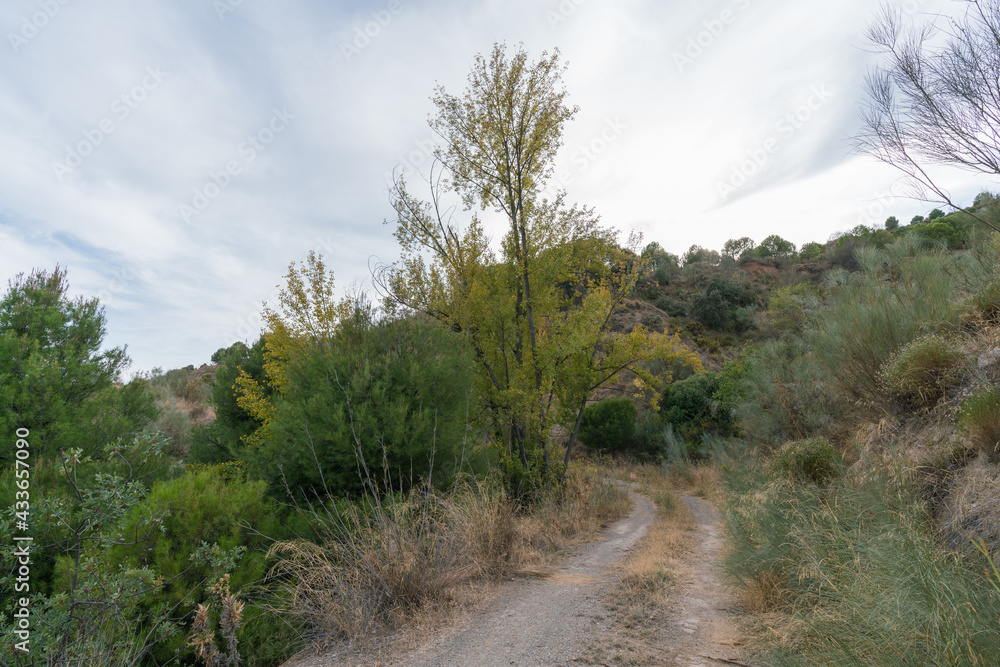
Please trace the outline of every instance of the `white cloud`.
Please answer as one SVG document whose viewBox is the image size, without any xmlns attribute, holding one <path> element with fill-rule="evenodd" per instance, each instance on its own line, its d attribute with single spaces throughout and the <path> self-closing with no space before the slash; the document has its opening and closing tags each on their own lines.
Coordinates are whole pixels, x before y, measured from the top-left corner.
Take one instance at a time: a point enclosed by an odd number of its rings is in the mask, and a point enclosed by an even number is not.
<svg viewBox="0 0 1000 667">
<path fill-rule="evenodd" d="M 861 80 L 870 55 L 861 50 L 863 30 L 875 10 L 868 0 L 816 5 L 739 0 L 692 3 L 594 0 L 434 1 L 237 3 L 220 18 L 210 2 L 182 5 L 160 1 L 92 0 L 68 3 L 16 51 L 0 47 L 0 149 L 7 159 L 0 165 L 0 264 L 4 275 L 67 264 L 73 289 L 108 299 L 109 344 L 127 344 L 139 368 L 198 364 L 233 336 L 256 336 L 254 316 L 292 262 L 314 248 L 325 252 L 341 287 L 368 279 L 369 262 L 395 256 L 384 175 L 398 164 L 421 156 L 435 84 L 460 94 L 475 53 L 488 53 L 494 41 L 524 44 L 534 55 L 557 46 L 569 64 L 566 86 L 581 112 L 567 129 L 558 167 L 569 174 L 569 199 L 595 206 L 606 222 L 625 230 L 636 228 L 676 253 L 694 243 L 715 248 L 733 236 L 780 234 L 800 244 L 853 226 L 864 206 L 897 178 L 892 171 L 848 152 L 846 138 L 856 130 Z M 807 101 L 813 87 L 824 85 L 835 92 L 761 167 L 735 197 L 719 200 L 717 183 L 775 133 L 777 121 Z M 61 181 L 52 167 L 108 118 L 115 128 Z M 239 168 L 189 225 L 179 211 L 234 161 Z M 0 29 L 18 34 L 23 20 L 39 10 L 37 0 L 12 0 L 0 7 Z M 276 109 L 295 115 L 251 161 L 240 145 L 268 128 Z M 901 219 L 930 207 L 901 199 L 890 204 Z M 702 51 L 681 69 L 674 56 L 700 38 Z M 983 181 L 961 176 L 953 180 L 957 192 L 973 194 Z M 953 10 L 958 3 L 923 0 L 922 11 Z M 151 67 L 166 73 L 161 82 L 132 94 L 148 79 Z M 124 94 L 130 114 L 117 114 Z"/>
</svg>

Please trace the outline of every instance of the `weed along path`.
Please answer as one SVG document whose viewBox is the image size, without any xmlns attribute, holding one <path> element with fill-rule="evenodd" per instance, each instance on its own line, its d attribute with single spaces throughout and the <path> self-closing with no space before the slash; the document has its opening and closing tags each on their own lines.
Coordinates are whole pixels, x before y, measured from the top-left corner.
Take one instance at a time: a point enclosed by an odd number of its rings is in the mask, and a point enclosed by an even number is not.
<svg viewBox="0 0 1000 667">
<path fill-rule="evenodd" d="M 584 546 L 545 579 L 519 581 L 510 585 L 488 609 L 468 620 L 466 624 L 432 640 L 411 653 L 394 660 L 392 664 L 419 667 L 500 667 L 580 664 L 573 661 L 581 655 L 583 640 L 593 632 L 595 624 L 608 623 L 608 614 L 599 599 L 599 588 L 612 578 L 611 566 L 643 536 L 657 517 L 657 509 L 651 501 L 630 491 L 634 506 L 629 515 L 608 527 L 604 540 Z"/>
<path fill-rule="evenodd" d="M 629 489 L 634 505 L 628 516 L 607 527 L 602 540 L 583 546 L 544 578 L 518 580 L 504 585 L 496 596 L 477 611 L 460 615 L 454 622 L 406 648 L 386 646 L 372 652 L 340 652 L 288 664 L 295 667 L 331 667 L 338 664 L 354 667 L 502 667 L 658 665 L 744 665 L 738 649 L 744 641 L 728 611 L 733 605 L 722 586 L 720 561 L 724 534 L 714 507 L 702 499 L 685 496 L 675 511 L 662 516 L 652 501 Z M 670 563 L 666 594 L 652 607 L 632 604 L 632 592 L 623 583 L 626 571 L 635 571 L 634 561 L 646 562 L 649 557 Z"/>
</svg>

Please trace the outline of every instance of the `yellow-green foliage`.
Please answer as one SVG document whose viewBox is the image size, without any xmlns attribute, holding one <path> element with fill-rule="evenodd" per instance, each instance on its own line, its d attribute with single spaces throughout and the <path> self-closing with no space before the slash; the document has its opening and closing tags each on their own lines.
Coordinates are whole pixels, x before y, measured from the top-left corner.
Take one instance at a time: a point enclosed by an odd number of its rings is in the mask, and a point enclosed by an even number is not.
<svg viewBox="0 0 1000 667">
<path fill-rule="evenodd" d="M 966 436 L 973 445 L 993 460 L 1000 458 L 1000 387 L 982 388 L 962 402 L 959 418 L 959 422 Z"/>
<path fill-rule="evenodd" d="M 930 406 L 937 402 L 948 390 L 958 385 L 961 380 L 965 364 L 965 356 L 954 341 L 938 335 L 931 334 L 919 338 L 903 347 L 891 357 L 882 369 L 881 380 L 886 389 L 895 396 L 917 406 Z"/>
<path fill-rule="evenodd" d="M 827 441 L 821 438 L 814 438 L 803 440 L 788 442 L 774 455 L 770 463 L 772 471 L 798 481 L 810 481 L 821 486 L 840 476 L 843 468 L 843 460 L 835 448 Z"/>
</svg>

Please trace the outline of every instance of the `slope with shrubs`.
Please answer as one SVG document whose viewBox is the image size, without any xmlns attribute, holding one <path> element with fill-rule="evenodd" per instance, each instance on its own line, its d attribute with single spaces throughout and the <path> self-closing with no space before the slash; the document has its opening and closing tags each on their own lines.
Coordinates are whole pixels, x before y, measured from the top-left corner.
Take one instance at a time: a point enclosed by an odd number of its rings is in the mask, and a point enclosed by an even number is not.
<svg viewBox="0 0 1000 667">
<path fill-rule="evenodd" d="M 1000 665 L 1000 577 L 993 565 L 1000 552 L 1000 513 L 993 498 L 1000 497 L 1000 471 L 995 458 L 999 404 L 995 397 L 998 330 L 991 299 L 997 268 L 996 240 L 970 240 L 970 250 L 949 251 L 947 242 L 929 242 L 930 235 L 911 233 L 881 247 L 854 248 L 858 271 L 830 270 L 823 281 L 825 301 L 804 326 L 755 347 L 726 369 L 728 396 L 744 440 L 723 455 L 727 495 L 725 515 L 731 546 L 726 569 L 753 617 L 765 664 L 894 665 Z"/>
</svg>

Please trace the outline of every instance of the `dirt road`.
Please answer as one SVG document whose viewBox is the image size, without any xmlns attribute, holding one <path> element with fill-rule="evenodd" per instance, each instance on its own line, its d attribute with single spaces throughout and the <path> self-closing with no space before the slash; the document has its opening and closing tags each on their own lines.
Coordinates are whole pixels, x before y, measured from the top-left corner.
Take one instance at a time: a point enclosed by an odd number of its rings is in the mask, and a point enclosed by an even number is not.
<svg viewBox="0 0 1000 667">
<path fill-rule="evenodd" d="M 630 491 L 635 504 L 630 514 L 609 527 L 605 540 L 585 546 L 546 579 L 522 581 L 510 586 L 488 610 L 462 627 L 434 639 L 409 655 L 401 656 L 395 664 L 417 667 L 507 667 L 511 665 L 526 667 L 570 664 L 579 654 L 582 641 L 595 625 L 606 621 L 608 615 L 597 598 L 598 588 L 611 577 L 610 566 L 644 535 L 656 517 L 656 507 L 647 499 Z"/>
<path fill-rule="evenodd" d="M 331 667 L 335 665 L 364 665 L 422 667 L 517 667 L 607 665 L 602 661 L 594 661 L 594 642 L 609 646 L 619 645 L 623 630 L 602 600 L 616 582 L 614 564 L 643 537 L 658 515 L 653 502 L 631 491 L 634 507 L 628 516 L 607 528 L 605 539 L 582 547 L 547 578 L 511 582 L 486 608 L 437 633 L 414 649 L 401 652 L 390 650 L 377 656 L 318 656 L 300 663 L 295 667 Z M 737 648 L 741 641 L 728 612 L 730 603 L 720 584 L 718 560 L 722 544 L 722 530 L 712 505 L 697 498 L 683 497 L 696 522 L 689 551 L 678 565 L 676 592 L 671 594 L 665 622 L 643 630 L 655 661 L 638 664 L 717 665 L 727 663 L 740 665 Z"/>
</svg>

